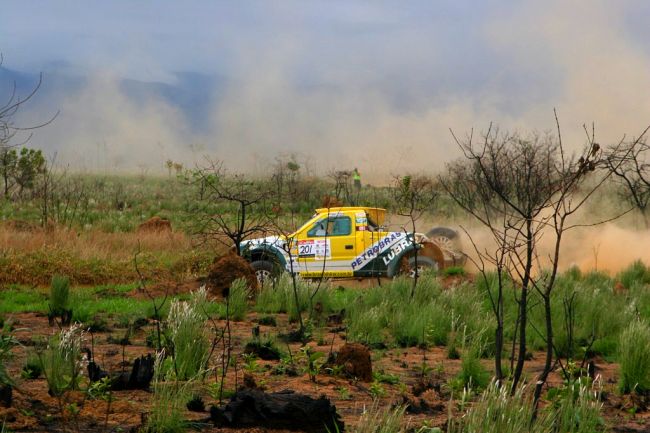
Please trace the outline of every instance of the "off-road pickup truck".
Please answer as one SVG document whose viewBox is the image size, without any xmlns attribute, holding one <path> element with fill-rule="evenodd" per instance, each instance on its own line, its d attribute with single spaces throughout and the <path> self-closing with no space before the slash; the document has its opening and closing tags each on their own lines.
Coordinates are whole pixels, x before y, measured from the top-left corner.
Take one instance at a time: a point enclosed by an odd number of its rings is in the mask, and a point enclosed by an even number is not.
<svg viewBox="0 0 650 433">
<path fill-rule="evenodd" d="M 415 252 L 417 248 L 417 270 L 428 268 L 439 270 L 451 265 L 463 265 L 465 257 L 457 248 L 457 232 L 447 228 L 434 228 L 426 234 L 413 234 L 403 231 L 384 231 L 386 209 L 367 207 L 318 208 L 312 218 L 290 236 L 272 236 L 244 241 L 241 245 L 241 255 L 250 262 L 261 282 L 276 275 L 283 271 L 292 272 L 306 278 L 335 278 L 392 277 L 402 273 L 415 273 Z"/>
</svg>

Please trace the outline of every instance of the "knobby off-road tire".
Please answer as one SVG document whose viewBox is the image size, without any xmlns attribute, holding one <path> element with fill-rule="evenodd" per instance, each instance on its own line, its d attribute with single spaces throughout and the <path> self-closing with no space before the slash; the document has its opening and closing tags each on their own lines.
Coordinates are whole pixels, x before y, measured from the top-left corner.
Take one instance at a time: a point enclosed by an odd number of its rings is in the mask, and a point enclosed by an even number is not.
<svg viewBox="0 0 650 433">
<path fill-rule="evenodd" d="M 254 270 L 258 283 L 258 288 L 260 291 L 271 284 L 272 285 L 274 280 L 279 276 L 278 266 L 271 261 L 265 260 L 259 260 L 251 263 L 251 266 Z"/>
<path fill-rule="evenodd" d="M 429 257 L 418 255 L 417 259 L 418 277 L 422 275 L 422 271 L 423 272 L 427 270 L 432 270 L 436 272 L 439 270 L 439 265 L 434 260 Z M 415 256 L 409 258 L 408 263 L 408 270 L 406 274 L 411 278 L 415 278 L 415 266 L 416 260 Z"/>
<path fill-rule="evenodd" d="M 435 227 L 427 232 L 425 235 L 431 240 L 437 244 L 444 249 L 448 249 L 453 251 L 457 250 L 459 241 L 459 236 L 458 232 L 452 229 L 445 227 Z"/>
</svg>

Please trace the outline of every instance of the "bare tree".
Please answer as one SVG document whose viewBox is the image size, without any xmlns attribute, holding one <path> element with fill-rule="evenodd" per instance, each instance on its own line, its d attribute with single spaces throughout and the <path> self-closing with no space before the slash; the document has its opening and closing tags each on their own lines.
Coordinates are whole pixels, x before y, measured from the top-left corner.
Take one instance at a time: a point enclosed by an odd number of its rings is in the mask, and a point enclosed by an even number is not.
<svg viewBox="0 0 650 433">
<path fill-rule="evenodd" d="M 413 266 L 413 282 L 411 292 L 411 297 L 414 296 L 420 271 L 420 267 L 418 261 L 418 249 L 416 237 L 416 223 L 426 211 L 430 210 L 435 202 L 438 196 L 434 183 L 432 179 L 422 175 L 407 175 L 395 177 L 391 190 L 395 204 L 395 212 L 399 215 L 409 218 L 411 237 L 414 252 L 413 257 L 414 261 Z M 403 231 L 408 232 L 404 226 Z"/>
<path fill-rule="evenodd" d="M 190 181 L 204 189 L 201 206 L 193 215 L 195 219 L 195 233 L 201 237 L 203 241 L 213 240 L 234 248 L 235 252 L 239 255 L 242 241 L 254 234 L 265 230 L 268 224 L 268 215 L 266 209 L 266 200 L 269 196 L 269 189 L 264 183 L 257 182 L 242 174 L 228 175 L 221 162 L 210 161 L 206 167 L 198 168 L 191 173 Z M 224 237 L 229 241 L 224 243 Z"/>
<path fill-rule="evenodd" d="M 607 165 L 614 175 L 614 179 L 619 189 L 619 193 L 625 201 L 638 210 L 642 217 L 644 222 L 645 228 L 650 228 L 650 222 L 648 218 L 648 206 L 650 203 L 650 163 L 648 160 L 650 152 L 650 148 L 644 138 L 626 143 L 615 152 L 611 152 L 609 156 L 606 160 Z"/>
<path fill-rule="evenodd" d="M 557 276 L 562 238 L 567 231 L 579 225 L 568 223 L 612 173 L 608 170 L 597 170 L 605 167 L 601 146 L 595 142 L 593 130 L 587 133 L 587 143 L 579 156 L 566 154 L 562 141 L 559 123 L 556 116 L 557 136 L 534 134 L 526 136 L 498 132 L 491 127 L 478 144 L 474 142 L 471 132 L 464 141 L 454 137 L 468 161 L 448 164 L 447 173 L 441 180 L 444 188 L 457 203 L 488 228 L 496 245 L 494 249 L 474 247 L 477 254 L 475 261 L 484 278 L 497 323 L 495 367 L 497 379 L 502 380 L 501 351 L 503 344 L 503 291 L 507 280 L 514 284 L 518 309 L 515 340 L 518 340 L 516 365 L 513 374 L 512 390 L 516 389 L 522 374 L 526 350 L 526 332 L 528 324 L 528 297 L 531 290 L 537 291 L 543 300 L 545 317 L 545 334 L 540 333 L 546 342 L 547 347 L 544 371 L 538 377 L 535 393 L 536 402 L 551 370 L 554 350 L 551 303 L 551 296 Z M 540 238 L 549 231 L 553 238 L 553 249 L 548 257 L 541 256 L 538 246 Z M 490 284 L 485 264 L 491 264 L 496 270 L 496 284 Z M 596 176 L 587 188 L 585 180 Z"/>
<path fill-rule="evenodd" d="M 343 200 L 341 201 L 351 202 L 351 186 L 352 172 L 345 170 L 341 170 L 337 171 L 332 171 L 327 175 L 335 182 L 335 196 L 337 200 Z"/>
<path fill-rule="evenodd" d="M 20 125 L 17 119 L 17 115 L 21 108 L 36 95 L 42 83 L 42 74 L 40 74 L 38 81 L 27 95 L 22 97 L 18 95 L 17 85 L 14 81 L 8 96 L 4 102 L 0 102 L 0 142 L 0 176 L 3 182 L 3 197 L 9 200 L 13 186 L 18 186 L 20 196 L 25 189 L 33 189 L 38 176 L 43 174 L 46 170 L 46 162 L 40 150 L 22 148 L 19 153 L 16 148 L 25 146 L 32 139 L 33 130 L 46 126 L 56 118 L 58 112 L 45 122 L 40 124 L 29 126 Z M 0 52 L 0 66 L 2 66 L 4 58 Z"/>
</svg>

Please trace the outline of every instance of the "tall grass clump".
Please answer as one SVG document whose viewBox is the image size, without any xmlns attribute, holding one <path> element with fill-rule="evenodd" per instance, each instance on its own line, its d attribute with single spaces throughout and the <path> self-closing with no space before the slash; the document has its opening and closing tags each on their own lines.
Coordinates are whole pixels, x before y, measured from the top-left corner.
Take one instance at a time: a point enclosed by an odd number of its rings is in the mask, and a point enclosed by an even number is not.
<svg viewBox="0 0 650 433">
<path fill-rule="evenodd" d="M 497 382 L 493 381 L 486 388 L 479 399 L 467 412 L 464 416 L 456 418 L 449 414 L 447 433 L 454 433 L 549 433 L 553 432 L 550 418 L 545 416 L 538 417 L 537 421 L 532 425 L 533 407 L 532 401 L 524 386 L 519 387 L 511 397 L 509 386 L 498 386 Z"/>
<path fill-rule="evenodd" d="M 54 275 L 52 278 L 50 289 L 49 303 L 50 313 L 55 316 L 62 317 L 71 310 L 70 305 L 70 281 L 67 276 L 59 275 Z"/>
<path fill-rule="evenodd" d="M 294 293 L 293 279 L 289 273 L 283 273 L 277 281 L 275 285 L 268 285 L 258 294 L 255 308 L 257 312 L 270 314 L 275 313 L 287 313 L 290 320 L 297 320 L 299 310 L 302 314 L 319 303 L 321 312 L 331 312 L 333 307 L 332 290 L 330 283 L 326 281 L 320 283 L 316 281 L 312 282 L 296 276 L 295 279 L 295 287 L 296 293 Z M 297 295 L 298 303 L 296 306 L 296 296 Z"/>
<path fill-rule="evenodd" d="M 462 388 L 475 387 L 479 389 L 483 389 L 488 386 L 490 379 L 490 374 L 485 367 L 481 364 L 480 359 L 484 349 L 483 342 L 482 332 L 472 337 L 463 336 L 463 352 L 461 358 L 461 369 L 454 381 L 457 388 Z"/>
<path fill-rule="evenodd" d="M 197 291 L 193 292 L 188 302 L 176 300 L 172 302 L 168 318 L 168 326 L 173 352 L 173 364 L 176 380 L 188 380 L 202 374 L 207 366 L 210 349 L 210 345 L 204 325 L 206 319 L 205 314 L 207 302 L 207 291 L 203 287 Z"/>
<path fill-rule="evenodd" d="M 75 324 L 68 329 L 62 331 L 59 335 L 50 339 L 48 346 L 45 351 L 38 353 L 41 368 L 47 382 L 50 394 L 56 396 L 60 396 L 68 390 L 77 390 L 82 373 L 83 368 L 81 352 L 84 336 L 84 332 L 79 324 Z"/>
<path fill-rule="evenodd" d="M 483 392 L 477 402 L 461 417 L 455 417 L 449 414 L 447 433 L 558 433 L 592 433 L 606 431 L 605 425 L 601 415 L 602 405 L 599 401 L 597 392 L 592 385 L 575 381 L 564 387 L 551 389 L 548 394 L 549 404 L 539 409 L 535 417 L 532 396 L 524 385 L 518 387 L 512 396 L 508 384 L 500 386 L 493 380 Z"/>
<path fill-rule="evenodd" d="M 481 295 L 469 285 L 443 290 L 433 274 L 424 273 L 420 279 L 414 295 L 411 296 L 412 281 L 407 278 L 396 278 L 389 284 L 368 289 L 346 306 L 347 323 L 349 332 L 348 339 L 374 345 L 392 343 L 404 347 L 420 345 L 445 345 L 452 328 L 452 322 L 456 320 L 456 325 L 464 327 L 471 333 L 477 333 L 493 327 L 483 307 Z M 489 338 L 490 333 L 483 333 L 486 342 Z M 484 344 L 484 349 L 490 345 Z"/>
<path fill-rule="evenodd" d="M 643 321 L 639 320 L 635 320 L 621 333 L 619 340 L 618 357 L 620 373 L 619 384 L 620 391 L 624 393 L 634 392 L 643 393 L 650 391 L 650 327 Z"/>
<path fill-rule="evenodd" d="M 348 330 L 347 339 L 352 342 L 359 342 L 364 343 L 372 347 L 381 347 L 385 345 L 386 338 L 384 331 L 387 325 L 387 313 L 385 304 L 381 304 L 370 308 L 353 308 L 348 314 Z"/>
<path fill-rule="evenodd" d="M 236 321 L 241 321 L 245 319 L 248 309 L 248 288 L 246 280 L 242 278 L 233 281 L 230 287 L 227 301 L 230 319 Z"/>
<path fill-rule="evenodd" d="M 186 431 L 187 423 L 183 417 L 185 410 L 186 403 L 191 397 L 194 385 L 193 381 L 179 382 L 170 380 L 166 374 L 163 365 L 164 352 L 160 352 L 157 356 L 154 368 L 154 379 L 152 383 L 153 397 L 152 395 L 150 411 L 147 417 L 143 430 L 146 433 L 180 433 Z"/>
<path fill-rule="evenodd" d="M 398 406 L 394 408 L 390 407 L 380 408 L 376 399 L 369 408 L 365 409 L 358 421 L 357 426 L 352 430 L 352 433 L 406 433 L 409 429 L 408 423 L 403 423 L 404 419 L 406 406 Z"/>
<path fill-rule="evenodd" d="M 615 356 L 615 347 L 620 334 L 634 316 L 634 311 L 629 308 L 630 302 L 626 297 L 613 295 L 611 281 L 601 280 L 595 280 L 590 284 L 570 278 L 566 275 L 562 275 L 558 279 L 551 299 L 554 340 L 554 346 L 559 356 L 574 359 L 581 359 L 586 355 L 585 350 L 607 356 Z M 531 349 L 542 349 L 546 347 L 545 340 L 531 328 Z M 534 323 L 544 323 L 544 312 L 541 306 L 531 309 L 531 318 Z M 610 313 L 614 310 L 620 312 L 614 316 Z"/>
<path fill-rule="evenodd" d="M 547 410 L 553 421 L 557 432 L 576 433 L 592 433 L 606 430 L 604 420 L 601 414 L 603 404 L 599 400 L 599 391 L 595 390 L 591 383 L 587 384 L 580 381 L 573 381 L 565 387 L 557 392 L 558 398 L 552 399 L 552 403 Z"/>
</svg>

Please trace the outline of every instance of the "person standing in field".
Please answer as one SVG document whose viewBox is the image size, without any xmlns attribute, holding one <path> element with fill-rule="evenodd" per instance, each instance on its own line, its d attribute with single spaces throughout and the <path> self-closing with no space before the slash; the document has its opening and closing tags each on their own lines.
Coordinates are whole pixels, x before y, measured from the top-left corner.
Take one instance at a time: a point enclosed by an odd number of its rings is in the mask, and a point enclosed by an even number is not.
<svg viewBox="0 0 650 433">
<path fill-rule="evenodd" d="M 355 189 L 358 191 L 361 189 L 361 177 L 359 172 L 357 168 L 355 166 L 353 173 L 353 181 Z"/>
</svg>

